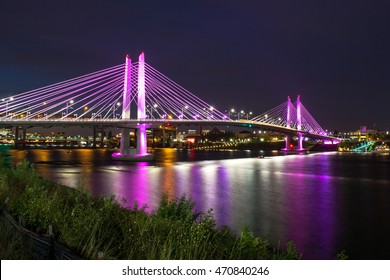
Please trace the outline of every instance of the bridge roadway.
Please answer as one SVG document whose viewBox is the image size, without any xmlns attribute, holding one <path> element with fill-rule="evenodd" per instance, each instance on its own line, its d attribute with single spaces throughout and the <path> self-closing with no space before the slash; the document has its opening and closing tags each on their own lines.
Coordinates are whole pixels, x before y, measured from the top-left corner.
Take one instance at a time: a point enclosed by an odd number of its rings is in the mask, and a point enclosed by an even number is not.
<svg viewBox="0 0 390 280">
<path fill-rule="evenodd" d="M 283 126 L 243 119 L 237 120 L 233 120 L 229 119 L 225 120 L 199 119 L 200 120 L 192 119 L 104 119 L 80 118 L 74 119 L 70 118 L 48 119 L 40 118 L 38 119 L 0 119 L 0 127 L 4 128 L 15 127 L 31 128 L 32 127 L 72 127 L 76 126 L 85 127 L 99 127 L 136 128 L 142 124 L 146 124 L 148 128 L 167 124 L 168 123 L 174 126 L 187 125 L 231 126 L 236 127 L 244 127 L 248 128 L 279 132 L 290 135 L 295 134 L 302 133 L 303 136 L 318 139 L 338 139 L 331 136 L 312 133 L 305 131 L 299 131 L 294 128 L 288 128 Z"/>
</svg>

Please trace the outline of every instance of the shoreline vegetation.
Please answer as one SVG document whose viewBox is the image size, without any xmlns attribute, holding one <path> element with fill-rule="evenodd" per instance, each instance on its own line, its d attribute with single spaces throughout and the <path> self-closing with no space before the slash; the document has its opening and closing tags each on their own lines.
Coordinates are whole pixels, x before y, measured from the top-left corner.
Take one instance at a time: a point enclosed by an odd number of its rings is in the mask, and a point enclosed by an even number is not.
<svg viewBox="0 0 390 280">
<path fill-rule="evenodd" d="M 29 230 L 39 234 L 47 234 L 49 226 L 53 228 L 54 239 L 85 259 L 116 259 L 148 259 L 152 260 L 173 259 L 177 260 L 218 259 L 300 259 L 301 255 L 292 241 L 288 242 L 284 248 L 272 248 L 267 240 L 255 236 L 248 228 L 244 228 L 237 236 L 227 227 L 217 228 L 211 209 L 206 213 L 194 212 L 194 202 L 184 196 L 170 201 L 166 195 L 162 196 L 159 208 L 150 214 L 145 211 L 145 207 L 135 205 L 131 208 L 124 208 L 111 197 L 94 196 L 81 188 L 77 189 L 68 188 L 41 177 L 27 160 L 12 167 L 3 162 L 0 167 L 0 198 L 1 206 L 7 200 L 6 208 L 11 215 Z M 13 231 L 1 221 L 0 236 L 0 259 L 30 259 L 37 258 L 28 246 L 23 245 L 21 238 L 11 232 Z"/>
</svg>

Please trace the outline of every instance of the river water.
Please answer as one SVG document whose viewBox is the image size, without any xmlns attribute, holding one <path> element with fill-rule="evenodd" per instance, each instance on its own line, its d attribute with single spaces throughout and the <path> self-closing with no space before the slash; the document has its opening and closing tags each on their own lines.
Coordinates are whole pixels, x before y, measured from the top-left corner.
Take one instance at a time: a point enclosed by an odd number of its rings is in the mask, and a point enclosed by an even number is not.
<svg viewBox="0 0 390 280">
<path fill-rule="evenodd" d="M 302 259 L 334 259 L 339 251 L 344 249 L 351 259 L 390 259 L 390 156 L 386 154 L 350 154 L 333 152 L 303 155 L 293 155 L 277 156 L 271 153 L 264 158 L 258 158 L 256 153 L 244 151 L 207 152 L 189 150 L 155 149 L 156 163 L 138 163 L 111 161 L 110 151 L 85 149 L 59 150 L 30 149 L 32 150 L 10 150 L 14 163 L 25 158 L 32 162 L 36 162 L 36 168 L 43 176 L 72 187 L 81 185 L 95 194 L 104 195 L 113 195 L 126 206 L 147 205 L 148 212 L 155 210 L 159 203 L 161 195 L 165 192 L 171 199 L 185 195 L 195 200 L 195 209 L 205 212 L 212 207 L 218 226 L 227 225 L 237 233 L 246 225 L 257 235 L 269 239 L 273 245 L 293 240 L 302 254 Z"/>
</svg>

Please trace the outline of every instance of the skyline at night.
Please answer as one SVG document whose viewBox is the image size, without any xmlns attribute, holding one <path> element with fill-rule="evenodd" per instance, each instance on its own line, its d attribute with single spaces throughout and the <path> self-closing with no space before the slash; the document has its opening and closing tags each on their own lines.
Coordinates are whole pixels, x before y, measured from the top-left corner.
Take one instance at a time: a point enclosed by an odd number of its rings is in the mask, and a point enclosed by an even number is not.
<svg viewBox="0 0 390 280">
<path fill-rule="evenodd" d="M 289 94 L 294 100 L 297 94 L 301 94 L 303 102 L 324 129 L 345 131 L 358 129 L 362 125 L 375 129 L 390 130 L 388 111 L 390 85 L 388 81 L 390 56 L 387 51 L 390 47 L 388 9 L 387 1 L 344 1 L 340 3 L 336 1 L 278 1 L 274 2 L 258 1 L 172 1 L 168 3 L 153 1 L 67 1 L 38 1 L 22 3 L 5 0 L 0 3 L 0 97 L 5 97 L 51 84 L 123 63 L 127 53 L 135 61 L 139 54 L 145 51 L 145 61 L 188 90 L 223 111 L 232 108 L 239 110 L 253 111 L 256 116 L 287 100 Z"/>
</svg>

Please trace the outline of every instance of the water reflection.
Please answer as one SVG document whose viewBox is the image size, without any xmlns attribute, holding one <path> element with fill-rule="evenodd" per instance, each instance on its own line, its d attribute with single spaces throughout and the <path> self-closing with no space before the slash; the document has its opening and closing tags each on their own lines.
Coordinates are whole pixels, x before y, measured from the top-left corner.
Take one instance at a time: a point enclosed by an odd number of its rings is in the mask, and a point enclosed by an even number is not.
<svg viewBox="0 0 390 280">
<path fill-rule="evenodd" d="M 183 150 L 161 149 L 156 151 L 157 160 L 155 164 L 141 163 L 116 162 L 111 160 L 109 151 L 93 150 L 45 150 L 11 151 L 14 161 L 21 161 L 26 157 L 31 161 L 37 162 L 37 169 L 44 176 L 71 187 L 83 184 L 95 194 L 106 195 L 115 195 L 118 200 L 125 199 L 124 205 L 131 207 L 137 202 L 139 206 L 148 205 L 148 211 L 154 211 L 158 205 L 162 194 L 166 193 L 170 199 L 186 195 L 194 200 L 196 209 L 204 212 L 212 207 L 218 226 L 227 225 L 238 231 L 246 224 L 258 235 L 267 237 L 275 244 L 294 240 L 306 259 L 333 259 L 341 249 L 346 249 L 352 258 L 389 258 L 390 244 L 386 243 L 390 232 L 390 179 L 388 173 L 389 157 L 330 154 L 319 154 L 315 155 L 270 157 L 259 159 L 255 155 L 230 152 L 224 153 L 211 152 L 205 153 Z M 362 249 L 362 240 L 367 240 L 366 247 Z M 227 160 L 220 159 L 240 157 L 246 157 Z M 196 160 L 207 158 L 212 160 Z"/>
</svg>

